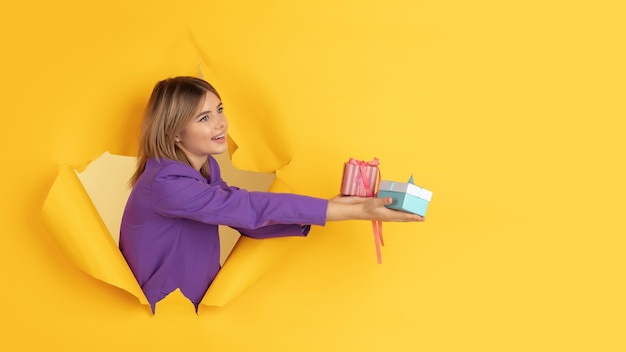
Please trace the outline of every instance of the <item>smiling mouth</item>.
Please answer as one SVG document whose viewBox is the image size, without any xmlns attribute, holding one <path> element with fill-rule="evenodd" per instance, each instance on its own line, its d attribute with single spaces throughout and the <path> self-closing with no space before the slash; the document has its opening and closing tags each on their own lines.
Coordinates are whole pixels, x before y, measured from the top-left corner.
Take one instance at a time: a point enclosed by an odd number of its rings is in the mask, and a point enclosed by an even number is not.
<svg viewBox="0 0 626 352">
<path fill-rule="evenodd" d="M 213 140 L 221 140 L 225 138 L 225 134 L 221 134 L 217 136 L 210 138 Z"/>
</svg>

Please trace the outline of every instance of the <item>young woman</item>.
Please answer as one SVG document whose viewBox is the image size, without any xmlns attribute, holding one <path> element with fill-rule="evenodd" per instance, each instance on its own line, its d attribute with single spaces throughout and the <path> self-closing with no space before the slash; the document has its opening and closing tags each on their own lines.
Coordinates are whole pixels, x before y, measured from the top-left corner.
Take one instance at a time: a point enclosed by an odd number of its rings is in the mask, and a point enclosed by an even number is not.
<svg viewBox="0 0 626 352">
<path fill-rule="evenodd" d="M 420 216 L 391 210 L 385 207 L 392 199 L 349 197 L 336 197 L 329 200 L 285 193 L 251 192 L 228 185 L 221 179 L 219 166 L 211 155 L 227 152 L 226 136 L 228 124 L 218 92 L 206 81 L 192 77 L 177 77 L 158 82 L 155 86 L 147 106 L 141 132 L 137 170 L 131 180 L 133 187 L 123 215 L 120 237 L 120 248 L 154 311 L 157 302 L 178 288 L 197 307 L 220 268 L 219 260 L 220 250 L 218 224 L 233 227 L 245 236 L 260 238 L 287 236 L 306 236 L 312 224 L 323 226 L 328 221 L 349 220 L 424 221 Z"/>
</svg>

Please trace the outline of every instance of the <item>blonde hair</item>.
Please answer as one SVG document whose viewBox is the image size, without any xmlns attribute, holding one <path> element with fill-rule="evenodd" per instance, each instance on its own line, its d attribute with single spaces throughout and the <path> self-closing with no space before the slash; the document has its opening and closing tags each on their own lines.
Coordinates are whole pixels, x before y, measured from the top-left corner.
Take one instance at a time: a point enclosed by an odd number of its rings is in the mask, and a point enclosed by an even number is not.
<svg viewBox="0 0 626 352">
<path fill-rule="evenodd" d="M 141 129 L 137 168 L 130 181 L 131 186 L 135 184 L 145 169 L 146 163 L 149 158 L 176 160 L 191 166 L 190 162 L 181 149 L 176 145 L 175 138 L 180 134 L 191 119 L 208 91 L 221 98 L 214 87 L 204 80 L 194 77 L 181 76 L 162 80 L 155 85 L 147 105 Z M 206 161 L 200 171 L 204 177 L 208 177 L 208 166 Z"/>
</svg>

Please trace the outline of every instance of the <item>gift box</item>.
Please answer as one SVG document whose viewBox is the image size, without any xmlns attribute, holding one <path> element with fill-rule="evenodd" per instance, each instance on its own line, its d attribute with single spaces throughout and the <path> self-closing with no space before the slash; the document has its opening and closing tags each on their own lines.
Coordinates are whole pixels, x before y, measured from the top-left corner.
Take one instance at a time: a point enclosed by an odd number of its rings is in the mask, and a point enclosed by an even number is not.
<svg viewBox="0 0 626 352">
<path fill-rule="evenodd" d="M 375 194 L 380 173 L 378 167 L 379 163 L 377 158 L 371 161 L 360 161 L 352 158 L 347 162 L 345 163 L 341 189 L 340 194 L 348 196 L 352 196 L 373 197 Z"/>
<path fill-rule="evenodd" d="M 388 208 L 417 214 L 421 216 L 425 216 L 430 201 L 432 197 L 432 192 L 428 190 L 415 185 L 412 175 L 407 183 L 381 180 L 379 185 L 378 194 L 378 198 L 391 197 L 394 201 L 389 205 L 387 205 Z"/>
</svg>

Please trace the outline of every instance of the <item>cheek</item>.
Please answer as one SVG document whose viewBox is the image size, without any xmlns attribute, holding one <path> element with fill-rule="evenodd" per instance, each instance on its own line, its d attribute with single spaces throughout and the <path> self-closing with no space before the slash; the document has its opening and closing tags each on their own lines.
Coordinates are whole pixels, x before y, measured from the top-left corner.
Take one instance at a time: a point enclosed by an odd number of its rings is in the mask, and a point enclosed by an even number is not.
<svg viewBox="0 0 626 352">
<path fill-rule="evenodd" d="M 180 134 L 182 142 L 189 147 L 190 147 L 197 143 L 198 141 L 202 139 L 200 134 L 199 136 L 198 131 L 192 130 L 188 130 Z"/>
</svg>

